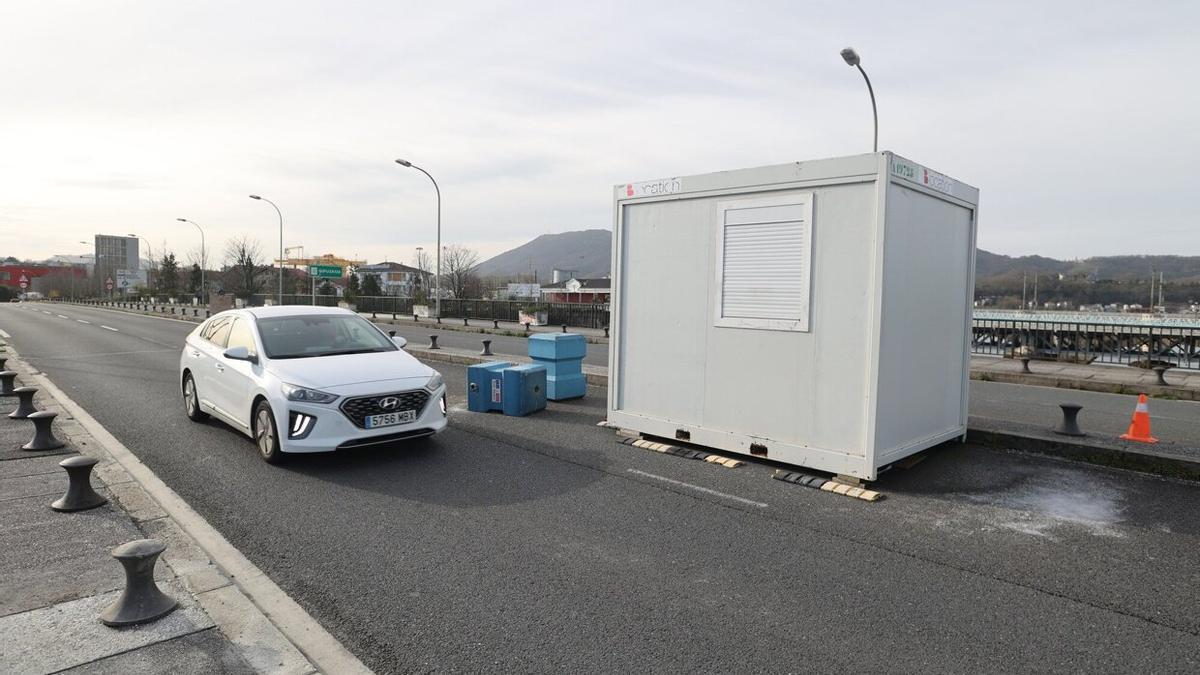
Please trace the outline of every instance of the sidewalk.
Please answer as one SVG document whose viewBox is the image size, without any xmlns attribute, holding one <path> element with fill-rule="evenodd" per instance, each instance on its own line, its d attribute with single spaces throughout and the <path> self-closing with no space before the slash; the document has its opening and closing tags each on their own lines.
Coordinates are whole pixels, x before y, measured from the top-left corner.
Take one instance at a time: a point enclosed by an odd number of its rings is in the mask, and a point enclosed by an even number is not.
<svg viewBox="0 0 1200 675">
<path fill-rule="evenodd" d="M 58 412 L 52 432 L 66 447 L 39 453 L 18 449 L 33 436 L 32 422 L 6 417 L 17 405 L 16 397 L 0 397 L 0 637 L 0 672 L 25 673 L 161 673 L 312 673 L 317 671 L 139 484 L 42 386 L 35 398 L 36 408 Z M 101 624 L 97 614 L 120 596 L 125 584 L 124 569 L 109 553 L 120 544 L 143 538 L 160 539 L 169 545 L 156 565 L 156 580 L 161 590 L 178 601 L 178 608 L 158 621 L 115 629 Z M 54 511 L 48 505 L 64 494 L 68 481 L 59 461 L 81 453 L 101 460 L 92 474 L 92 485 L 109 503 L 90 510 L 66 513 Z M 6 349 L 7 369 L 18 371 L 18 385 L 37 386 L 45 381 Z"/>
<path fill-rule="evenodd" d="M 970 362 L 972 379 L 1123 394 L 1145 393 L 1151 396 L 1200 402 L 1200 371 L 1175 368 L 1167 371 L 1165 376 L 1168 386 L 1157 385 L 1157 374 L 1153 371 L 1125 365 L 1103 365 L 1033 360 L 1029 365 L 1032 374 L 1023 374 L 1023 363 L 1017 359 L 972 355 Z"/>
<path fill-rule="evenodd" d="M 555 333 L 562 332 L 562 325 L 529 326 L 527 331 L 525 325 L 512 321 L 456 317 L 443 317 L 440 325 L 435 318 L 425 318 L 414 321 L 413 316 L 397 315 L 387 312 L 359 312 L 360 315 L 378 324 L 409 325 L 416 325 L 443 330 L 459 331 L 484 334 L 497 334 L 517 337 L 537 333 Z M 568 325 L 567 330 L 572 333 L 584 335 L 589 342 L 607 344 L 609 339 L 605 329 L 586 328 Z"/>
</svg>

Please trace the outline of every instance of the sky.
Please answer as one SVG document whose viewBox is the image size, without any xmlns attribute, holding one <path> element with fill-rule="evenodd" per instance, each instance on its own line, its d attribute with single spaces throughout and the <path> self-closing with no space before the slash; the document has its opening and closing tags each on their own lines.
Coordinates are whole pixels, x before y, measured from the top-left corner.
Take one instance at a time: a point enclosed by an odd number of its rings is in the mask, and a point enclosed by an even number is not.
<svg viewBox="0 0 1200 675">
<path fill-rule="evenodd" d="M 140 234 L 156 250 L 194 256 L 200 235 L 179 216 L 203 226 L 210 260 L 218 265 L 227 240 L 247 235 L 270 253 L 279 247 L 278 219 L 268 204 L 247 198 L 252 192 L 273 200 L 284 214 L 284 245 L 370 260 L 411 262 L 415 246 L 434 249 L 436 208 L 434 188 L 424 175 L 393 163 L 400 156 L 428 169 L 442 187 L 442 243 L 466 245 L 489 257 L 544 233 L 611 227 L 613 184 L 870 152 L 872 112 L 864 81 L 839 55 L 841 47 L 855 46 L 876 90 L 881 146 L 981 189 L 979 246 L 995 252 L 1072 258 L 1134 253 L 1200 255 L 1200 225 L 1192 195 L 1200 135 L 1197 130 L 1200 2 L 625 2 L 506 3 L 369 1 L 309 2 L 38 2 L 0 4 L 0 255 L 34 258 L 89 252 L 93 233 Z"/>
</svg>

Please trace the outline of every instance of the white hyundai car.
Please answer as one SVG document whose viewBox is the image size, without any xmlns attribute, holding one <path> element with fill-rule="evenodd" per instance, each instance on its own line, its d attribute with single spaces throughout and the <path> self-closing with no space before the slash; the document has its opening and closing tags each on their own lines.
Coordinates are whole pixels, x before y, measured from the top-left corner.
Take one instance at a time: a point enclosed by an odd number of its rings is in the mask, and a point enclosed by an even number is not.
<svg viewBox="0 0 1200 675">
<path fill-rule="evenodd" d="M 210 317 L 188 336 L 180 360 L 180 385 L 187 417 L 196 422 L 204 421 L 210 414 L 254 439 L 261 457 L 272 464 L 282 460 L 282 453 L 318 452 L 390 442 L 440 433 L 447 425 L 445 386 L 440 374 L 401 349 L 405 338 L 392 337 L 351 311 L 335 308 L 295 306 L 279 306 L 225 311 Z"/>
</svg>

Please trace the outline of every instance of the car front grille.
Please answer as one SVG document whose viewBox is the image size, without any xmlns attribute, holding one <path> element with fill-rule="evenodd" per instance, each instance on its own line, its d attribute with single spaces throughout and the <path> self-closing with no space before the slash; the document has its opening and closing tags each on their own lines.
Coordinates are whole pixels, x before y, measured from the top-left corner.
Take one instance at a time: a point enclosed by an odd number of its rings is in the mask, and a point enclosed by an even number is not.
<svg viewBox="0 0 1200 675">
<path fill-rule="evenodd" d="M 351 398 L 346 400 L 341 404 L 340 409 L 347 418 L 359 428 L 365 428 L 365 420 L 368 416 L 392 412 L 415 411 L 418 417 L 430 398 L 429 392 L 423 389 L 403 392 Z M 393 397 L 399 400 L 399 404 L 394 407 L 385 408 L 379 403 L 384 399 Z"/>
</svg>

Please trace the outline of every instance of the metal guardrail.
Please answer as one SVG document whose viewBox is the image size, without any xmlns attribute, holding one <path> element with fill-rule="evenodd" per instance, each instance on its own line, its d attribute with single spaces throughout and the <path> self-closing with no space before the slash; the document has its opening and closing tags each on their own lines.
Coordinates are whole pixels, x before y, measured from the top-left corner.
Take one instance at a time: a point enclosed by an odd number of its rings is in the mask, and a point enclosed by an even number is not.
<svg viewBox="0 0 1200 675">
<path fill-rule="evenodd" d="M 1021 353 L 1034 357 L 1088 363 L 1164 365 L 1186 369 L 1200 369 L 1200 325 L 1130 323 L 1010 318 L 981 318 L 978 313 L 973 320 L 972 351 L 977 354 L 1010 355 Z"/>
<path fill-rule="evenodd" d="M 532 303 L 494 300 L 442 299 L 441 312 L 444 318 L 484 319 L 517 322 L 520 308 L 528 306 Z M 601 329 L 609 325 L 609 305 L 605 303 L 535 303 L 547 311 L 549 324 Z M 414 301 L 410 298 L 394 296 L 358 296 L 354 302 L 359 312 L 374 312 L 381 315 L 413 316 Z M 336 306 L 340 298 L 333 296 L 291 295 L 285 294 L 282 298 L 284 305 L 311 305 L 326 306 Z M 250 300 L 250 305 L 262 305 L 268 300 L 274 301 L 276 295 L 255 295 Z"/>
</svg>

